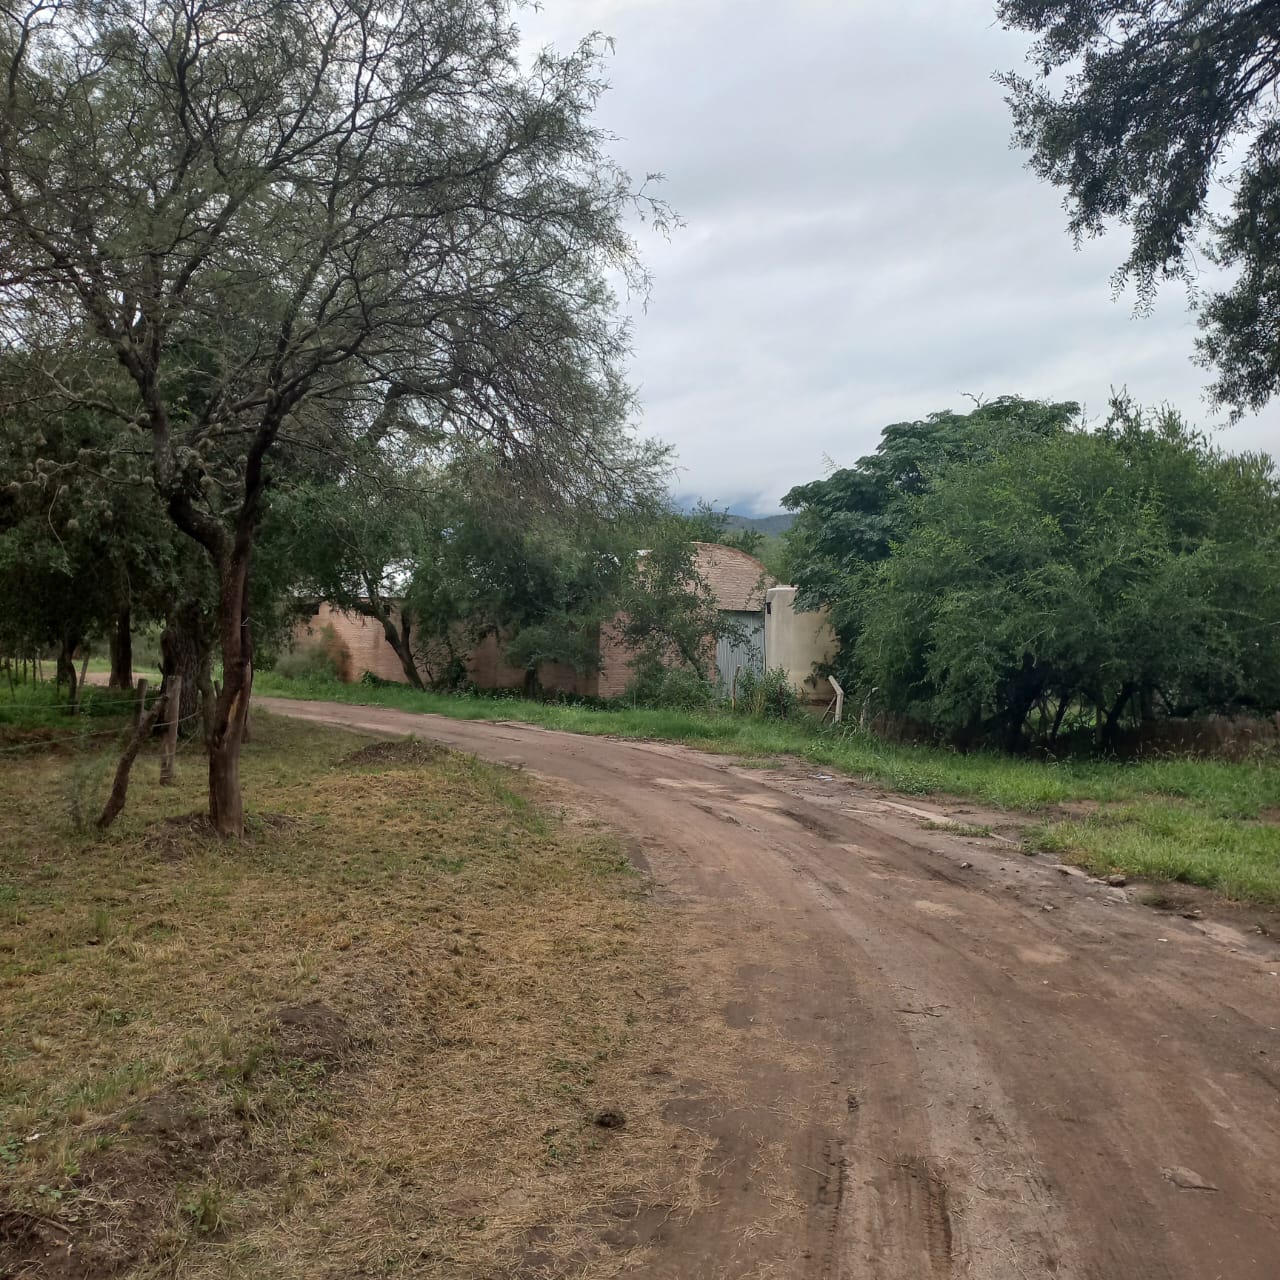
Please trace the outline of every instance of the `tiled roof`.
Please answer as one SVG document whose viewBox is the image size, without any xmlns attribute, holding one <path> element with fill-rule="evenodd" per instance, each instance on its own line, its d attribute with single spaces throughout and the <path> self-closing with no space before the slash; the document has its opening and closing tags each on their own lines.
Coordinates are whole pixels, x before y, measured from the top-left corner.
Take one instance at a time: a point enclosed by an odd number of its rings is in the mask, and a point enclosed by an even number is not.
<svg viewBox="0 0 1280 1280">
<path fill-rule="evenodd" d="M 707 583 L 715 596 L 720 609 L 727 611 L 758 611 L 764 608 L 764 590 L 776 584 L 760 561 L 740 550 L 716 544 L 700 542 L 696 544 L 696 565 L 698 573 Z"/>
</svg>

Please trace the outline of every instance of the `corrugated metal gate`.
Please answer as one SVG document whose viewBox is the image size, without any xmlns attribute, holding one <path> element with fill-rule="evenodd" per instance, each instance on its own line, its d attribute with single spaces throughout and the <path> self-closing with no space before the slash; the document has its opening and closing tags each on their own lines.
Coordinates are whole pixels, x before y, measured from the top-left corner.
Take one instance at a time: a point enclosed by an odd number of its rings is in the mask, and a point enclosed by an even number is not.
<svg viewBox="0 0 1280 1280">
<path fill-rule="evenodd" d="M 720 637 L 717 642 L 716 660 L 718 683 L 726 694 L 732 690 L 735 671 L 745 668 L 762 675 L 764 668 L 764 611 L 749 612 L 725 611 L 723 615 L 742 632 L 742 637 Z"/>
</svg>

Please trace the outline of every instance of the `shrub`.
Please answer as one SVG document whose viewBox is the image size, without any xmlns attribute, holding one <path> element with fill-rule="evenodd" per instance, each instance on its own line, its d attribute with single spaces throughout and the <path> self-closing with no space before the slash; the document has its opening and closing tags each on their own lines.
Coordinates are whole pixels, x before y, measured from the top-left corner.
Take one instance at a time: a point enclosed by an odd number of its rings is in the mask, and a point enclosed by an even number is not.
<svg viewBox="0 0 1280 1280">
<path fill-rule="evenodd" d="M 338 636 L 330 624 L 321 628 L 315 640 L 297 646 L 276 659 L 274 669 L 281 676 L 292 679 L 333 679 L 348 682 L 352 679 L 352 660 L 349 648 Z"/>
<path fill-rule="evenodd" d="M 736 712 L 756 718 L 771 718 L 786 719 L 795 715 L 799 709 L 800 701 L 783 668 L 773 668 L 759 675 L 746 667 L 739 672 L 736 688 Z"/>
<path fill-rule="evenodd" d="M 633 706 L 682 710 L 698 710 L 710 708 L 718 695 L 715 686 L 687 668 L 667 668 L 655 663 L 646 663 L 637 670 L 636 677 L 628 689 L 625 697 Z"/>
</svg>

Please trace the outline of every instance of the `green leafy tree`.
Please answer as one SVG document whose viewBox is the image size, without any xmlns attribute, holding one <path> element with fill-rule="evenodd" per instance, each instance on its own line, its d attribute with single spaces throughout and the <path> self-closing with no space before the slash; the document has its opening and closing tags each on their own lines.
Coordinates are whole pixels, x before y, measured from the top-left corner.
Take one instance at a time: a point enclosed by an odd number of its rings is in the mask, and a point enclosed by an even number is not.
<svg viewBox="0 0 1280 1280">
<path fill-rule="evenodd" d="M 279 548 L 278 560 L 288 566 L 299 608 L 325 601 L 343 612 L 362 615 L 377 623 L 399 660 L 407 680 L 416 687 L 423 687 L 413 612 L 402 607 L 417 566 L 433 564 L 441 545 L 431 519 L 434 476 L 425 466 L 394 466 L 373 450 L 364 463 L 341 478 L 294 485 L 277 495 L 263 537 Z"/>
<path fill-rule="evenodd" d="M 717 639 L 740 636 L 740 629 L 720 609 L 712 589 L 699 572 L 697 560 L 698 542 L 689 537 L 690 527 L 688 518 L 670 513 L 654 522 L 647 530 L 646 544 L 623 581 L 617 600 L 619 634 L 635 654 L 632 665 L 640 681 L 651 678 L 660 670 L 674 667 L 692 672 L 700 682 L 708 682 L 712 673 Z"/>
<path fill-rule="evenodd" d="M 131 623 L 164 616 L 177 590 L 184 550 L 166 520 L 137 454 L 120 446 L 115 424 L 90 407 L 52 415 L 41 402 L 39 385 L 28 378 L 30 361 L 23 355 L 10 355 L 0 371 L 0 443 L 0 594 L 6 602 L 0 621 L 0 644 L 10 653 L 54 650 L 59 681 L 67 683 L 71 703 L 75 702 L 77 677 L 74 656 L 86 643 L 108 636 L 112 655 L 111 684 L 125 688 L 132 684 Z"/>
<path fill-rule="evenodd" d="M 1234 285 L 1202 300 L 1200 356 L 1217 369 L 1216 397 L 1238 409 L 1261 407 L 1280 387 L 1280 22 L 1272 0 L 1126 0 L 1000 0 L 997 13 L 1004 26 L 1038 34 L 1028 56 L 1034 74 L 998 76 L 1009 92 L 1017 144 L 1030 151 L 1033 171 L 1065 191 L 1071 232 L 1077 240 L 1102 234 L 1115 219 L 1129 225 L 1133 238 L 1117 279 L 1134 281 L 1141 301 L 1148 304 L 1160 279 L 1196 279 L 1198 250 L 1237 273 Z M 1217 217 L 1211 199 L 1216 187 L 1229 190 L 1234 205 L 1226 219 Z"/>
<path fill-rule="evenodd" d="M 700 499 L 685 517 L 687 535 L 690 540 L 710 543 L 732 547 L 758 558 L 766 544 L 766 535 L 758 529 L 733 524 L 731 514 L 726 510 L 721 510 L 705 500 Z"/>
<path fill-rule="evenodd" d="M 561 662 L 586 675 L 599 661 L 595 638 L 658 499 L 668 467 L 665 448 L 615 433 L 606 421 L 610 437 L 594 442 L 598 457 L 610 459 L 594 495 L 576 494 L 557 485 L 556 477 L 513 468 L 499 455 L 478 453 L 434 461 L 422 453 L 391 468 L 379 460 L 340 481 L 301 487 L 276 499 L 273 521 L 281 527 L 285 559 L 295 565 L 302 595 L 375 620 L 398 657 L 407 682 L 416 686 L 457 684 L 465 675 L 464 657 L 487 635 L 499 635 L 509 661 L 525 669 L 530 686 L 543 662 Z"/>
<path fill-rule="evenodd" d="M 852 663 L 863 689 L 884 707 L 972 737 L 989 735 L 1014 748 L 1028 735 L 1052 743 L 1073 719 L 1092 726 L 1107 746 L 1125 721 L 1161 714 L 1276 707 L 1280 700 L 1280 482 L 1268 458 L 1223 456 L 1166 410 L 1153 421 L 1122 403 L 1109 424 L 1095 434 L 1078 430 L 1016 442 L 993 456 L 951 467 L 914 501 L 909 531 L 872 573 L 861 598 L 865 616 Z"/>
<path fill-rule="evenodd" d="M 603 88 L 600 42 L 524 60 L 505 0 L 332 4 L 319 0 L 97 0 L 92 4 L 33 3 L 0 9 L 0 280 L 10 329 L 49 362 L 49 385 L 64 388 L 69 406 L 91 405 L 139 440 L 166 516 L 205 553 L 214 582 L 223 683 L 209 730 L 209 819 L 220 834 L 243 833 L 239 762 L 252 676 L 255 548 L 272 499 L 301 453 L 325 453 L 344 476 L 369 447 L 408 437 L 484 442 L 520 465 L 593 490 L 605 463 L 590 450 L 604 423 L 622 432 L 631 401 L 621 373 L 627 340 L 605 281 L 613 271 L 644 287 L 625 223 L 638 194 L 607 157 L 591 112 Z M 87 334 L 96 360 L 70 380 L 62 368 Z M 104 355 L 124 374 L 94 380 Z"/>
<path fill-rule="evenodd" d="M 1053 437 L 1079 417 L 1075 403 L 1048 403 L 1003 396 L 964 414 L 941 410 L 922 420 L 893 424 L 885 428 L 876 451 L 824 479 L 794 488 L 782 499 L 786 508 L 799 512 L 791 530 L 784 535 L 790 579 L 800 588 L 799 602 L 802 608 L 830 607 L 834 627 L 841 642 L 843 671 L 852 684 L 856 678 L 846 666 L 861 630 L 865 608 L 862 595 L 872 568 L 889 556 L 892 545 L 906 536 L 915 517 L 910 500 L 921 494 L 950 466 L 991 456 L 1019 440 Z"/>
</svg>

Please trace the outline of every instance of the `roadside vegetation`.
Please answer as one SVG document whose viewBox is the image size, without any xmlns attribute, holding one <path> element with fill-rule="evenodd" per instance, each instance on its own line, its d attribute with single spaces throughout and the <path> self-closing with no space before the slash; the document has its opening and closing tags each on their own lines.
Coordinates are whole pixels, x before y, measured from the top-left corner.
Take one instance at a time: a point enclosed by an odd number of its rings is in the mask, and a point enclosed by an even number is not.
<svg viewBox="0 0 1280 1280">
<path fill-rule="evenodd" d="M 1086 748 L 1111 753 L 1133 735 L 1157 733 L 1162 724 L 1212 716 L 1269 716 L 1280 709 L 1280 473 L 1267 455 L 1226 454 L 1170 410 L 1144 411 L 1117 397 L 1105 423 L 1085 423 L 1076 404 L 1046 404 L 1008 396 L 963 415 L 947 412 L 886 427 L 877 450 L 825 479 L 794 489 L 784 501 L 799 511 L 790 535 L 804 607 L 827 606 L 841 646 L 834 664 L 851 696 L 877 713 L 907 719 L 959 744 L 1070 754 Z"/>
<path fill-rule="evenodd" d="M 71 702 L 67 688 L 52 681 L 27 681 L 9 689 L 0 689 L 0 746 L 16 748 L 24 743 L 61 739 L 72 742 L 93 734 L 115 734 L 125 719 L 133 714 L 137 701 L 137 693 L 86 684 L 76 703 Z"/>
<path fill-rule="evenodd" d="M 1047 761 L 988 751 L 959 752 L 948 748 L 890 743 L 855 726 L 827 727 L 804 715 L 783 719 L 730 714 L 727 710 L 589 706 L 505 697 L 436 694 L 393 685 L 345 684 L 325 677 L 289 681 L 269 672 L 259 675 L 254 689 L 261 694 L 369 705 L 476 720 L 514 720 L 577 733 L 670 741 L 755 762 L 786 755 L 904 795 L 947 794 L 1010 812 L 1010 820 L 1024 825 L 1027 851 L 1049 850 L 1094 871 L 1182 881 L 1212 888 L 1234 899 L 1280 906 L 1280 758 L 1268 753 L 1240 762 L 1172 757 L 1125 762 L 1086 757 Z"/>
<path fill-rule="evenodd" d="M 137 783 L 134 803 L 106 837 L 76 832 L 77 792 L 101 786 L 113 760 L 103 747 L 0 758 L 0 1044 L 0 1274 L 312 1277 L 319 1257 L 335 1275 L 512 1274 L 533 1242 L 545 1259 L 568 1256 L 594 1233 L 590 1215 L 623 1196 L 679 1204 L 680 1188 L 650 1185 L 670 1163 L 674 1134 L 657 1119 L 663 1088 L 644 1074 L 682 1032 L 670 1010 L 656 1026 L 657 990 L 671 978 L 670 936 L 648 913 L 642 884 L 612 840 L 581 820 L 538 807 L 520 776 L 422 743 L 389 743 L 258 715 L 243 761 L 256 800 L 243 842 L 213 840 L 200 812 L 205 763 L 195 751 L 182 756 L 176 789 Z"/>
</svg>

